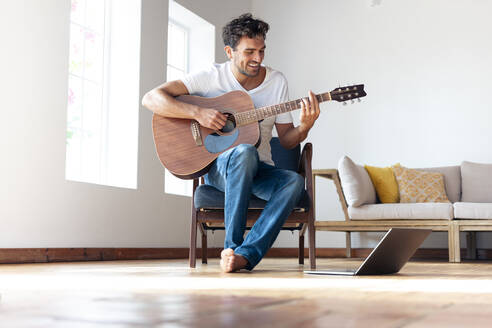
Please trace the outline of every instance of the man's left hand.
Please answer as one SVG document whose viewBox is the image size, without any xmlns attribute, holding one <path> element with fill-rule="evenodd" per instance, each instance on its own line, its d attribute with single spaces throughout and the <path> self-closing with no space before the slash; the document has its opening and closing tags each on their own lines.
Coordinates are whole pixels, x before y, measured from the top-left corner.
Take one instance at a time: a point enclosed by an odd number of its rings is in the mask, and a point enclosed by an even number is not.
<svg viewBox="0 0 492 328">
<path fill-rule="evenodd" d="M 319 116 L 320 112 L 319 104 L 317 99 L 315 95 L 312 91 L 309 91 L 309 97 L 303 98 L 302 99 L 300 115 L 300 123 L 299 128 L 304 131 L 309 131 L 312 127 Z"/>
</svg>

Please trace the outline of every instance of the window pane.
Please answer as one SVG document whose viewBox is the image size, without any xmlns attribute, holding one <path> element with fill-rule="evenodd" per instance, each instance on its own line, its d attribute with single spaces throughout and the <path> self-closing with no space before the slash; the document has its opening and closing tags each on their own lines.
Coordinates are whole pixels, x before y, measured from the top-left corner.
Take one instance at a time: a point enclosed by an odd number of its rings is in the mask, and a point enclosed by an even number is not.
<svg viewBox="0 0 492 328">
<path fill-rule="evenodd" d="M 173 66 L 184 71 L 186 70 L 186 30 L 183 29 L 173 24 L 169 24 L 168 41 L 168 64 Z"/>
<path fill-rule="evenodd" d="M 82 100 L 82 79 L 78 77 L 70 76 L 69 81 L 68 99 L 67 122 L 67 143 L 71 143 L 70 142 L 71 137 L 75 134 L 80 134 L 81 126 Z"/>
<path fill-rule="evenodd" d="M 192 196 L 192 180 L 183 180 L 176 177 L 166 169 L 165 172 L 165 192 L 167 193 L 186 196 Z"/>
<path fill-rule="evenodd" d="M 81 25 L 85 25 L 85 16 L 86 4 L 86 0 L 72 0 L 71 3 L 71 15 L 70 17 L 71 21 Z"/>
<path fill-rule="evenodd" d="M 101 128 L 102 108 L 102 91 L 100 86 L 92 82 L 85 81 L 84 86 L 84 97 L 83 116 L 83 120 L 82 124 L 84 131 L 89 132 L 93 134 Z"/>
<path fill-rule="evenodd" d="M 66 144 L 67 142 L 66 162 L 66 179 L 76 180 L 80 173 L 80 168 L 81 130 L 82 94 L 82 79 L 78 77 L 70 76 L 69 81 L 68 99 L 67 122 L 67 136 Z"/>
<path fill-rule="evenodd" d="M 177 69 L 173 67 L 168 65 L 167 68 L 167 81 L 171 81 L 179 79 L 185 76 L 185 72 Z"/>
<path fill-rule="evenodd" d="M 69 73 L 81 76 L 83 75 L 83 56 L 84 36 L 83 29 L 75 24 L 71 24 L 70 33 L 70 50 L 69 69 Z"/>
<path fill-rule="evenodd" d="M 82 138 L 83 142 L 81 151 L 82 155 L 82 177 L 84 181 L 91 182 L 99 182 L 100 174 L 101 129 L 102 109 L 102 90 L 97 84 L 86 81 L 84 83 L 84 98 L 82 122 Z"/>
<path fill-rule="evenodd" d="M 97 0 L 86 0 L 86 7 L 87 5 L 86 14 L 86 20 L 85 25 L 90 29 L 98 33 L 103 34 L 104 30 L 105 1 Z"/>
<path fill-rule="evenodd" d="M 81 170 L 81 138 L 80 134 L 74 134 L 70 139 L 67 144 L 66 159 L 66 179 L 73 180 L 80 180 Z"/>
<path fill-rule="evenodd" d="M 103 73 L 103 38 L 99 35 L 87 29 L 84 33 L 85 48 L 84 77 L 88 79 L 99 83 L 102 81 Z"/>
</svg>

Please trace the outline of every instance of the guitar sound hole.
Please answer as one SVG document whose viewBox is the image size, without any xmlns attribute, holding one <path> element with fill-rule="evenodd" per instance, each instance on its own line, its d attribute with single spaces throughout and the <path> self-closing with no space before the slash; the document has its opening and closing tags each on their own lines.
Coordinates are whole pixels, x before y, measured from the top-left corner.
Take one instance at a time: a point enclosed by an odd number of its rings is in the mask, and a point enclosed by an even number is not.
<svg viewBox="0 0 492 328">
<path fill-rule="evenodd" d="M 227 114 L 227 119 L 226 123 L 220 131 L 220 132 L 225 133 L 229 133 L 233 131 L 236 127 L 235 117 L 231 114 L 229 113 L 225 113 L 226 116 Z"/>
</svg>

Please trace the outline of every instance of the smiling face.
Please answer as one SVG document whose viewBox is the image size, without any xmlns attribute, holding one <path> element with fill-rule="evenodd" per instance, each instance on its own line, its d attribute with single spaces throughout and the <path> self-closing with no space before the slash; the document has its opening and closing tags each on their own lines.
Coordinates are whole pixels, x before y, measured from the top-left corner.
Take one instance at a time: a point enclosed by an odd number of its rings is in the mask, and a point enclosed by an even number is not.
<svg viewBox="0 0 492 328">
<path fill-rule="evenodd" d="M 238 73 L 248 77 L 256 77 L 260 71 L 260 65 L 264 58 L 265 47 L 266 48 L 264 39 L 262 37 L 250 38 L 245 36 L 241 38 L 234 49 L 228 46 L 224 47 L 226 52 L 233 65 L 232 66 L 234 73 Z"/>
</svg>

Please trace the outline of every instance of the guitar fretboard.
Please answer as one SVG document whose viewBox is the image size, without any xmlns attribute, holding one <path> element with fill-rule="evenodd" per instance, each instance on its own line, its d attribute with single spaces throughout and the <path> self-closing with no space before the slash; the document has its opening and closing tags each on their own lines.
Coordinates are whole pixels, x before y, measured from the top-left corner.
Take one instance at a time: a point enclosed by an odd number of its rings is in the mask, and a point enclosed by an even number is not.
<svg viewBox="0 0 492 328">
<path fill-rule="evenodd" d="M 237 126 L 241 126 L 249 124 L 260 121 L 268 117 L 295 110 L 301 108 L 302 98 L 290 101 L 276 105 L 262 107 L 255 109 L 234 114 Z M 330 92 L 320 94 L 316 95 L 318 102 L 330 101 L 332 98 Z"/>
</svg>

